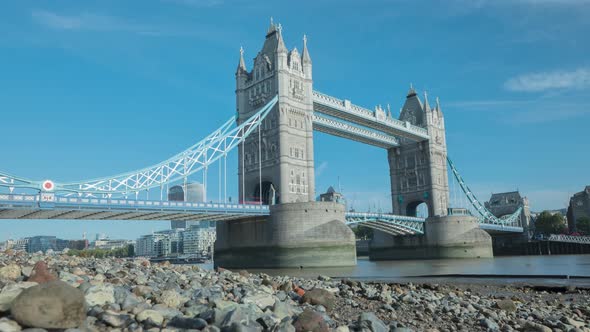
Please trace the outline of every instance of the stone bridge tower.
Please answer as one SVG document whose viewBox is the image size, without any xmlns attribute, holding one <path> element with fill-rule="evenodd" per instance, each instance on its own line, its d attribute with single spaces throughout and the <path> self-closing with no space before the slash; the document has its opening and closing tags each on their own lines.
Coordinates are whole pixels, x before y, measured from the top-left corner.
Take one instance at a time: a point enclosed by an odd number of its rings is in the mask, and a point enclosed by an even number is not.
<svg viewBox="0 0 590 332">
<path fill-rule="evenodd" d="M 239 147 L 239 192 L 241 201 L 255 201 L 262 200 L 264 204 L 302 202 L 314 201 L 314 162 L 312 116 L 313 111 L 312 90 L 312 65 L 307 46 L 307 41 L 304 35 L 302 55 L 296 48 L 290 51 L 286 48 L 282 35 L 282 28 L 271 21 L 263 46 L 254 59 L 252 71 L 247 71 L 242 49 L 236 75 L 236 97 L 238 124 L 242 123 L 278 94 L 278 103 L 265 119 L 260 129 L 260 143 L 258 132 L 254 132 L 246 139 L 244 148 Z"/>
<path fill-rule="evenodd" d="M 438 99 L 434 108 L 430 107 L 426 92 L 423 104 L 412 87 L 408 93 L 400 115 L 400 120 L 409 122 L 414 125 L 426 128 L 430 137 L 430 141 L 415 142 L 400 137 L 400 146 L 388 150 L 388 157 L 390 170 L 393 210 L 394 214 L 415 216 L 417 206 L 422 203 L 427 203 L 429 216 L 442 216 L 447 215 L 449 196 L 447 165 L 447 154 L 444 117 Z"/>
</svg>

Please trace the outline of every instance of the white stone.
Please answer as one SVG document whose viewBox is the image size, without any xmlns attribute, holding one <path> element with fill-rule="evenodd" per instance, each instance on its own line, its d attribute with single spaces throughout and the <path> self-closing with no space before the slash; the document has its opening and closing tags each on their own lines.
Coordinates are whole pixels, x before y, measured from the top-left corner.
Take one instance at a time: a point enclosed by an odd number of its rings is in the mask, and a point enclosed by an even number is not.
<svg viewBox="0 0 590 332">
<path fill-rule="evenodd" d="M 86 290 L 86 294 L 85 296 L 88 306 L 103 305 L 109 303 L 115 303 L 114 293 L 114 289 L 112 285 L 102 284 L 104 285 L 96 285 L 91 287 Z"/>
</svg>

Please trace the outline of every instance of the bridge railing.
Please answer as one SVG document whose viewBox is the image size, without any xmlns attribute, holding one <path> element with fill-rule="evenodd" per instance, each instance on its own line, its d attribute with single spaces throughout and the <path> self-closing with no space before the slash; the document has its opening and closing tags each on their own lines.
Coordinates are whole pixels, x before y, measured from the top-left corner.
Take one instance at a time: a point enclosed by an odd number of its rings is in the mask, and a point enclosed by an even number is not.
<svg viewBox="0 0 590 332">
<path fill-rule="evenodd" d="M 590 236 L 571 235 L 559 234 L 551 234 L 548 239 L 548 241 L 560 242 L 577 243 L 586 244 L 590 244 Z"/>
<path fill-rule="evenodd" d="M 74 197 L 55 197 L 53 201 L 42 200 L 40 195 L 0 194 L 0 206 L 4 205 L 31 206 L 38 206 L 41 202 L 47 204 L 53 204 L 57 207 L 87 207 L 104 208 L 108 209 L 113 208 L 130 208 L 134 209 L 141 208 L 148 208 L 181 209 L 199 209 L 253 211 L 265 213 L 269 211 L 269 205 L 258 205 L 204 202 L 198 203 L 175 201 L 136 200 L 128 199 L 96 198 Z"/>
<path fill-rule="evenodd" d="M 374 122 L 380 122 L 388 125 L 392 127 L 403 128 L 404 130 L 416 133 L 422 136 L 428 136 L 428 131 L 424 128 L 412 125 L 408 122 L 403 121 L 389 117 L 385 117 L 384 119 L 379 119 L 375 112 L 357 105 L 352 104 L 347 100 L 343 100 L 317 91 L 313 91 L 314 102 L 319 102 L 328 106 L 331 106 Z"/>
</svg>

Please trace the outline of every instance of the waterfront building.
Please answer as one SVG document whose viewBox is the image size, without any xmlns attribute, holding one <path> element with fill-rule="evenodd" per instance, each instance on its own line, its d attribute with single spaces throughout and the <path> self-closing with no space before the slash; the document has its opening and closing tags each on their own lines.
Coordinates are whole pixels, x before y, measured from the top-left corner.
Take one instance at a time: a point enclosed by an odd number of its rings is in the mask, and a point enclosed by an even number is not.
<svg viewBox="0 0 590 332">
<path fill-rule="evenodd" d="M 29 251 L 29 244 L 30 238 L 26 237 L 28 238 L 24 238 L 18 239 L 14 242 L 13 249 L 17 251 Z"/>
<path fill-rule="evenodd" d="M 590 185 L 584 188 L 581 192 L 576 193 L 570 198 L 569 205 L 567 211 L 568 227 L 571 233 L 577 231 L 577 223 L 580 219 L 585 217 L 590 219 Z"/>
<path fill-rule="evenodd" d="M 144 235 L 137 239 L 136 243 L 135 254 L 136 256 L 153 257 L 158 257 L 158 242 L 165 237 L 165 234 L 153 233 L 148 235 Z"/>
<path fill-rule="evenodd" d="M 182 240 L 183 254 L 188 255 L 211 255 L 213 251 L 214 244 L 216 239 L 216 229 L 211 227 L 202 227 L 194 226 L 189 229 L 182 232 Z"/>
<path fill-rule="evenodd" d="M 171 187 L 168 192 L 168 200 L 175 202 L 181 202 L 185 201 L 191 203 L 201 203 L 205 202 L 206 198 L 205 186 L 198 182 L 192 183 L 186 183 L 186 196 L 185 191 L 182 186 L 178 185 Z M 207 227 L 211 226 L 210 222 L 188 221 L 171 221 L 171 229 L 187 229 L 195 225 L 201 225 L 201 227 Z"/>
<path fill-rule="evenodd" d="M 91 247 L 97 249 L 111 250 L 119 248 L 127 247 L 129 244 L 133 245 L 135 241 L 131 240 L 117 239 L 110 239 L 106 237 L 104 238 L 99 238 L 92 243 Z"/>
</svg>

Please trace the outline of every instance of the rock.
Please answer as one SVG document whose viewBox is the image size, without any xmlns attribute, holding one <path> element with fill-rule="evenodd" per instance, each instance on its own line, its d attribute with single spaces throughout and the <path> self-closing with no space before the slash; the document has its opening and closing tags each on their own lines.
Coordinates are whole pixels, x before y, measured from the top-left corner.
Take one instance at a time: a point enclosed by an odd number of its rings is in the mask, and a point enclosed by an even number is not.
<svg viewBox="0 0 590 332">
<path fill-rule="evenodd" d="M 31 266 L 23 266 L 25 267 L 21 267 L 21 274 L 28 278 L 30 277 L 33 270 L 33 267 Z M 27 329 L 30 330 L 32 329 Z"/>
<path fill-rule="evenodd" d="M 335 305 L 336 300 L 334 295 L 328 291 L 324 289 L 318 288 L 314 288 L 304 293 L 301 299 L 301 303 L 309 303 L 313 305 L 317 305 L 319 304 L 324 306 L 328 311 L 332 311 Z"/>
<path fill-rule="evenodd" d="M 56 275 L 52 274 L 48 269 L 47 264 L 43 261 L 38 261 L 34 266 L 28 281 L 32 282 L 36 282 L 40 284 L 48 282 L 57 280 L 58 279 Z"/>
<path fill-rule="evenodd" d="M 16 322 L 7 318 L 0 318 L 0 331 L 3 332 L 16 332 L 21 331 L 21 326 Z"/>
<path fill-rule="evenodd" d="M 298 332 L 312 331 L 313 332 L 328 332 L 329 328 L 322 315 L 308 309 L 305 309 L 297 318 L 294 323 L 295 330 Z"/>
<path fill-rule="evenodd" d="M 504 299 L 496 302 L 496 306 L 500 309 L 509 312 L 514 312 L 518 309 L 517 308 L 515 304 L 512 300 L 508 299 Z"/>
<path fill-rule="evenodd" d="M 142 311 L 136 316 L 136 320 L 140 322 L 144 322 L 149 320 L 152 323 L 156 324 L 157 326 L 161 326 L 163 322 L 164 318 L 162 314 L 157 311 L 149 309 L 147 309 Z"/>
<path fill-rule="evenodd" d="M 267 308 L 271 308 L 274 304 L 275 303 L 275 299 L 271 295 L 263 294 L 257 294 L 259 295 L 248 296 L 242 299 L 243 304 L 251 303 L 255 304 L 257 306 L 262 310 L 266 310 Z"/>
<path fill-rule="evenodd" d="M 524 324 L 524 328 L 523 331 L 528 332 L 550 332 L 553 330 L 552 329 L 544 325 L 538 323 L 530 322 L 532 321 L 528 321 Z"/>
<path fill-rule="evenodd" d="M 4 287 L 0 293 L 0 312 L 5 312 L 10 310 L 11 304 L 13 301 L 24 289 L 37 285 L 37 283 L 29 282 L 23 282 L 16 284 L 10 284 Z"/>
<path fill-rule="evenodd" d="M 585 324 L 584 322 L 578 321 L 573 319 L 569 317 L 563 316 L 561 319 L 562 322 L 569 325 L 579 328 L 583 327 Z"/>
<path fill-rule="evenodd" d="M 88 306 L 103 305 L 109 303 L 115 303 L 114 293 L 114 289 L 112 285 L 104 284 L 95 285 L 88 288 L 85 293 L 86 303 L 87 301 Z"/>
<path fill-rule="evenodd" d="M 378 318 L 376 317 L 374 313 L 369 312 L 365 312 L 360 314 L 358 320 L 358 325 L 362 331 L 381 332 L 388 332 L 389 328 Z"/>
<path fill-rule="evenodd" d="M 166 290 L 164 291 L 163 291 L 159 299 L 159 303 L 161 303 L 171 308 L 178 308 L 180 305 L 182 301 L 180 295 L 174 290 Z"/>
<path fill-rule="evenodd" d="M 121 308 L 124 310 L 128 311 L 130 310 L 136 306 L 141 303 L 140 299 L 134 294 L 131 293 L 126 296 L 121 305 Z"/>
<path fill-rule="evenodd" d="M 350 332 L 350 330 L 348 326 L 342 325 L 340 326 L 339 326 L 333 331 L 336 332 Z"/>
<path fill-rule="evenodd" d="M 100 315 L 100 319 L 112 327 L 125 327 L 133 322 L 133 320 L 131 316 L 126 314 L 118 314 L 117 312 L 107 311 Z"/>
<path fill-rule="evenodd" d="M 8 265 L 0 268 L 0 279 L 11 280 L 17 280 L 21 275 L 21 269 L 19 265 L 14 264 L 10 264 Z"/>
<path fill-rule="evenodd" d="M 291 317 L 294 315 L 294 311 L 292 307 L 288 303 L 279 301 L 276 301 L 273 307 L 273 313 L 278 319 L 282 320 L 286 317 Z"/>
<path fill-rule="evenodd" d="M 207 322 L 204 320 L 200 318 L 173 317 L 167 324 L 167 327 L 174 327 L 182 329 L 196 329 L 200 330 L 207 326 Z"/>
<path fill-rule="evenodd" d="M 61 281 L 52 281 L 25 289 L 14 301 L 11 308 L 11 313 L 15 320 L 22 325 L 27 326 L 52 329 L 59 328 L 70 328 L 80 326 L 86 320 L 86 307 L 83 293 L 77 289 Z"/>
<path fill-rule="evenodd" d="M 296 332 L 296 330 L 294 326 L 292 325 L 290 320 L 284 320 L 279 323 L 275 330 L 277 332 Z M 341 331 L 344 332 L 349 332 L 347 331 Z"/>
<path fill-rule="evenodd" d="M 483 318 L 480 322 L 481 326 L 485 327 L 489 330 L 494 331 L 499 331 L 499 325 L 494 321 L 488 318 L 484 319 Z"/>
</svg>

